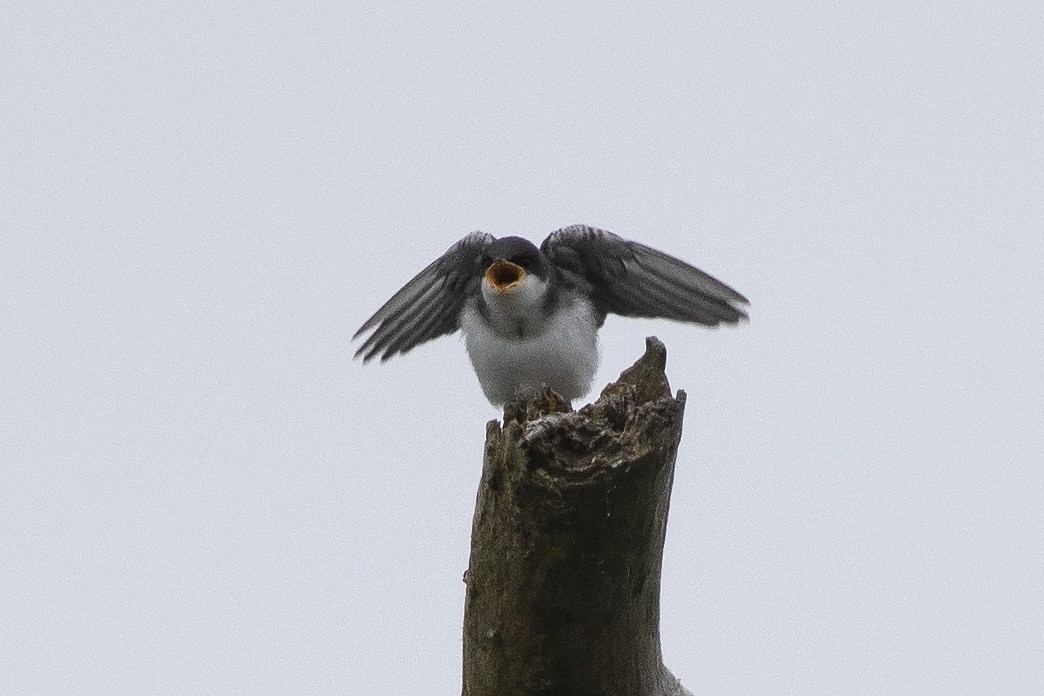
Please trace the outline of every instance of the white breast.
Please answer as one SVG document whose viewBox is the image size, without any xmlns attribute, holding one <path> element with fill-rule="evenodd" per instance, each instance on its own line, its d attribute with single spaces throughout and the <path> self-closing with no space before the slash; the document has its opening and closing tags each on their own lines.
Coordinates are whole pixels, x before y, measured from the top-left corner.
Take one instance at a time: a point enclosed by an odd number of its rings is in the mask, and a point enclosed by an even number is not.
<svg viewBox="0 0 1044 696">
<path fill-rule="evenodd" d="M 518 321 L 512 307 L 487 296 L 487 303 L 492 321 L 488 323 L 479 312 L 475 303 L 469 303 L 462 314 L 461 323 L 469 356 L 485 395 L 493 404 L 500 405 L 518 396 L 531 393 L 546 385 L 570 401 L 588 393 L 598 363 L 597 344 L 597 320 L 590 302 L 578 294 L 563 297 L 556 311 L 547 321 L 532 321 L 533 316 L 542 316 L 541 312 L 525 312 L 530 321 Z"/>
</svg>

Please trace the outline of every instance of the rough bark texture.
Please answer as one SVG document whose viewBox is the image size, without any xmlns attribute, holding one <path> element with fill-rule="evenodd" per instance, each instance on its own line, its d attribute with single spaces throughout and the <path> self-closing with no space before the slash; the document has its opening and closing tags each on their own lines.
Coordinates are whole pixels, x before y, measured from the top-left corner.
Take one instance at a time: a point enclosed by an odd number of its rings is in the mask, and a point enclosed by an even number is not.
<svg viewBox="0 0 1044 696">
<path fill-rule="evenodd" d="M 659 636 L 659 598 L 661 561 L 677 447 L 682 429 L 684 392 L 672 398 L 664 370 L 667 350 L 656 338 L 649 338 L 644 356 L 603 391 L 598 401 L 576 412 L 551 392 L 506 408 L 503 428 L 496 420 L 488 423 L 484 463 L 474 519 L 465 606 L 463 696 L 561 695 L 566 696 L 680 696 L 688 693 L 662 664 Z"/>
</svg>

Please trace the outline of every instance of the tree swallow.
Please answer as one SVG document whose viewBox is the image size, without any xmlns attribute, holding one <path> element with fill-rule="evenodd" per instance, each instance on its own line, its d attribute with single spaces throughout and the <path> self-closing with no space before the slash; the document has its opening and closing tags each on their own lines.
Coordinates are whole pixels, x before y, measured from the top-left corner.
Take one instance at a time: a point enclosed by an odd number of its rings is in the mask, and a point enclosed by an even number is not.
<svg viewBox="0 0 1044 696">
<path fill-rule="evenodd" d="M 608 313 L 632 317 L 659 317 L 711 326 L 733 324 L 748 316 L 740 306 L 748 303 L 744 296 L 704 272 L 670 255 L 591 226 L 575 225 L 551 233 L 539 247 L 515 235 L 499 239 L 480 230 L 465 236 L 400 289 L 358 329 L 352 339 L 372 331 L 354 355 L 368 361 L 379 354 L 382 361 L 437 337 L 462 330 L 467 351 L 485 396 L 496 406 L 537 391 L 545 385 L 570 402 L 588 392 L 598 364 L 597 333 Z"/>
</svg>

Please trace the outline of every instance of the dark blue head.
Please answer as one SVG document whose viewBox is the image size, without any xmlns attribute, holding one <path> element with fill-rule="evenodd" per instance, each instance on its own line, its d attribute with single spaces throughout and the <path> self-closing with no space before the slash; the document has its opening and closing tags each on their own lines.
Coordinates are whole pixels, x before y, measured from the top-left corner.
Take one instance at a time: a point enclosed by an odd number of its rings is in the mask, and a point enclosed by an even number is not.
<svg viewBox="0 0 1044 696">
<path fill-rule="evenodd" d="M 496 240 L 486 249 L 483 259 L 483 265 L 488 267 L 493 261 L 500 260 L 507 261 L 522 267 L 527 272 L 543 278 L 547 277 L 548 263 L 537 247 L 528 240 L 515 236 L 508 236 Z"/>
</svg>

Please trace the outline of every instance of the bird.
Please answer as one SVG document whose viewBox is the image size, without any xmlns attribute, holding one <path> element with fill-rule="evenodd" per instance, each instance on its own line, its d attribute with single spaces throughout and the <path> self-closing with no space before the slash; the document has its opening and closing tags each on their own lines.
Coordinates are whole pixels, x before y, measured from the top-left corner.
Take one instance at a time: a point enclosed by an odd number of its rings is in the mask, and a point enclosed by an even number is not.
<svg viewBox="0 0 1044 696">
<path fill-rule="evenodd" d="M 597 333 L 609 313 L 629 317 L 663 318 L 713 327 L 746 320 L 748 300 L 736 290 L 678 258 L 596 227 L 578 223 L 553 232 L 538 246 L 519 236 L 496 237 L 480 230 L 468 234 L 406 283 L 355 332 L 352 342 L 370 332 L 353 356 L 367 362 L 379 355 L 381 362 L 440 336 L 462 331 L 467 352 L 485 397 L 496 407 L 529 396 L 546 387 L 570 402 L 588 393 L 599 361 Z"/>
</svg>

